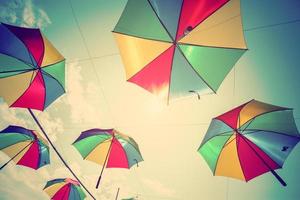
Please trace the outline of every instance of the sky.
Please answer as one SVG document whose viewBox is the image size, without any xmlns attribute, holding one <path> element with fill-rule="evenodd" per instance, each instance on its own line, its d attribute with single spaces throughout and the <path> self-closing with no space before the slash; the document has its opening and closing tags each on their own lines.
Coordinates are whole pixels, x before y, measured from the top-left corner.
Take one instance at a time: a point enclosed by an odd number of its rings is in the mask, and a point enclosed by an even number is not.
<svg viewBox="0 0 300 200">
<path fill-rule="evenodd" d="M 277 105 L 294 108 L 294 115 L 298 128 L 300 124 L 300 97 L 299 91 L 300 58 L 299 54 L 300 34 L 300 2 L 296 0 L 241 0 L 241 9 L 245 38 L 248 49 L 227 76 L 216 94 L 204 96 L 199 100 L 195 97 L 184 98 L 167 105 L 155 96 L 135 85 L 126 81 L 124 67 L 115 41 L 111 32 L 118 20 L 126 4 L 126 0 L 113 1 L 97 0 L 82 1 L 78 0 L 45 1 L 29 0 L 3 0 L 0 4 L 0 21 L 12 24 L 29 27 L 39 27 L 66 59 L 66 93 L 43 112 L 34 111 L 50 137 L 69 164 L 98 199 L 109 200 L 114 199 L 118 188 L 120 188 L 120 198 L 137 197 L 143 200 L 161 199 L 170 200 L 187 200 L 210 199 L 231 200 L 244 199 L 271 200 L 284 199 L 293 200 L 299 197 L 300 176 L 298 172 L 300 149 L 299 144 L 287 159 L 283 169 L 277 171 L 289 185 L 283 188 L 269 172 L 247 183 L 230 178 L 213 176 L 208 166 L 197 151 L 212 118 L 221 114 L 251 99 L 255 99 Z M 82 160 L 81 156 L 71 144 L 83 131 L 92 128 L 114 128 L 134 138 L 138 143 L 145 161 L 130 169 L 106 169 L 100 187 L 97 191 L 95 186 L 101 167 L 91 162 Z M 0 199 L 49 199 L 42 189 L 48 180 L 63 177 L 72 177 L 51 149 L 51 164 L 36 171 L 10 163 L 0 174 Z M 11 108 L 0 97 L 0 130 L 11 124 L 21 125 L 31 129 L 39 130 L 26 110 Z M 9 158 L 0 152 L 0 163 L 6 162 Z"/>
</svg>

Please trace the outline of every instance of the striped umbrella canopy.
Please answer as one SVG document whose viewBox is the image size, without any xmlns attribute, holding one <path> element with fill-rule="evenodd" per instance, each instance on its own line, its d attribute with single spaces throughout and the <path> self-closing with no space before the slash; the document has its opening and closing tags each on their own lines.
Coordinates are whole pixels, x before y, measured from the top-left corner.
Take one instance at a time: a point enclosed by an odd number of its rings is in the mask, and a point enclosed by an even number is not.
<svg viewBox="0 0 300 200">
<path fill-rule="evenodd" d="M 4 98 L 8 105 L 11 107 L 32 108 L 31 109 L 43 110 L 65 92 L 65 59 L 46 38 L 39 29 L 18 27 L 2 23 L 0 23 L 0 96 Z"/>
<path fill-rule="evenodd" d="M 81 188 L 81 187 L 78 181 L 68 178 L 58 178 L 60 179 L 55 179 L 48 181 L 46 185 L 43 190 L 49 195 L 52 200 L 81 200 L 85 199 L 86 196 Z"/>
<path fill-rule="evenodd" d="M 118 45 L 125 69 L 127 81 L 131 82 L 167 100 L 167 101 L 196 93 L 199 95 L 215 93 L 228 73 L 247 49 L 244 39 L 241 16 L 240 5 L 240 0 L 203 0 L 199 1 L 193 0 L 129 0 L 113 32 Z"/>
<path fill-rule="evenodd" d="M 248 181 L 267 172 L 271 172 L 280 182 L 282 185 L 286 186 L 286 184 L 278 174 L 274 170 L 282 168 L 286 159 L 294 147 L 300 140 L 300 136 L 293 117 L 292 109 L 273 105 L 265 103 L 256 100 L 252 100 L 240 106 L 213 119 L 203 140 L 198 150 L 208 164 L 214 175 L 230 177 L 244 181 Z"/>
<path fill-rule="evenodd" d="M 49 150 L 48 143 L 35 131 L 31 130 L 18 126 L 9 126 L 0 132 L 0 150 L 10 157 L 11 159 L 0 168 L 3 169 L 9 162 L 13 160 L 17 165 L 22 165 L 36 170 L 50 163 L 49 156 Z"/>
<path fill-rule="evenodd" d="M 102 170 L 99 178 L 96 187 L 98 187 L 101 177 L 104 168 L 126 168 L 128 169 L 142 161 L 143 159 L 138 146 L 134 139 L 128 136 L 121 133 L 114 129 L 89 129 L 91 130 L 84 131 L 76 140 L 73 144 L 78 151 L 84 159 L 94 162 L 98 164 L 102 165 Z"/>
</svg>

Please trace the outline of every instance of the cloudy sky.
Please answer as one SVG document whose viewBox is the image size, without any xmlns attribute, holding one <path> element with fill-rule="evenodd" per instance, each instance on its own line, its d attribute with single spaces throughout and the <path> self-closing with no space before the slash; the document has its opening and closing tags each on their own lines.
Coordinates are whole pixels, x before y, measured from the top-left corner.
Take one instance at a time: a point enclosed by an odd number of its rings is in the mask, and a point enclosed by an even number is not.
<svg viewBox="0 0 300 200">
<path fill-rule="evenodd" d="M 296 0 L 283 1 L 279 0 L 241 0 L 243 22 L 245 37 L 249 50 L 244 54 L 223 82 L 216 95 L 203 96 L 199 101 L 195 96 L 179 100 L 168 105 L 141 88 L 125 81 L 125 73 L 119 52 L 111 32 L 126 4 L 126 0 L 115 1 L 97 0 L 82 1 L 78 0 L 43 1 L 31 0 L 3 0 L 0 4 L 0 21 L 27 27 L 39 27 L 47 37 L 66 58 L 66 93 L 43 112 L 35 112 L 51 138 L 66 160 L 83 181 L 99 199 L 110 200 L 114 198 L 119 187 L 121 198 L 137 196 L 142 200 L 162 199 L 169 200 L 228 199 L 232 200 L 243 199 L 296 199 L 300 196 L 298 170 L 299 166 L 300 146 L 298 145 L 287 160 L 283 169 L 277 171 L 289 185 L 283 189 L 271 174 L 266 174 L 247 183 L 224 177 L 214 177 L 208 166 L 199 154 L 197 150 L 212 118 L 253 98 L 273 104 L 294 108 L 294 114 L 298 128 L 300 124 L 299 64 L 300 60 L 299 51 L 300 37 L 300 2 Z M 138 142 L 145 161 L 129 170 L 119 169 L 109 169 L 105 171 L 99 190 L 94 189 L 101 167 L 88 161 L 83 161 L 80 155 L 71 145 L 81 132 L 91 128 L 115 128 L 131 136 Z M 51 164 L 36 171 L 11 164 L 0 172 L 0 199 L 49 199 L 42 189 L 49 179 L 71 176 L 51 150 Z M 31 129 L 38 129 L 26 110 L 9 108 L 0 97 L 0 129 L 6 128 L 9 124 L 21 125 Z M 9 158 L 0 152 L 0 163 L 6 162 Z"/>
</svg>

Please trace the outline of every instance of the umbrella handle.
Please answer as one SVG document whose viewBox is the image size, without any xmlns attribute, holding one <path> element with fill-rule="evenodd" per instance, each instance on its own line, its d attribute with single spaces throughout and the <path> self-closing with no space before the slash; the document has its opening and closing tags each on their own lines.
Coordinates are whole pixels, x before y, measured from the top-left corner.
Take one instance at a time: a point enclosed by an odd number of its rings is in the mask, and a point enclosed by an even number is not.
<svg viewBox="0 0 300 200">
<path fill-rule="evenodd" d="M 273 170 L 271 170 L 271 172 L 281 184 L 282 186 L 286 187 L 287 185 L 285 181 Z"/>
</svg>

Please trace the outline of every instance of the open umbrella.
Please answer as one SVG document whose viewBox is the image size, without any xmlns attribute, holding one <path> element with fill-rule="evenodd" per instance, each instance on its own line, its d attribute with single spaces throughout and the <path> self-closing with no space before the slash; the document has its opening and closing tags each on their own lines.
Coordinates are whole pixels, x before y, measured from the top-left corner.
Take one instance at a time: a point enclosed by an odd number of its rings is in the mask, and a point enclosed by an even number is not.
<svg viewBox="0 0 300 200">
<path fill-rule="evenodd" d="M 200 1 L 190 0 L 129 0 L 113 32 L 116 39 L 125 68 L 127 80 L 138 85 L 147 90 L 168 100 L 184 96 L 197 94 L 200 95 L 216 92 L 223 80 L 235 64 L 246 50 L 246 45 L 244 39 L 240 11 L 240 0 L 204 0 Z"/>
<path fill-rule="evenodd" d="M 128 169 L 142 161 L 143 161 L 138 145 L 134 140 L 134 139 L 121 133 L 114 129 L 89 129 L 91 130 L 84 131 L 76 140 L 73 144 L 78 151 L 84 159 L 94 162 L 98 164 L 102 165 L 101 172 L 96 185 L 96 188 L 98 188 L 104 168 L 126 168 Z"/>
<path fill-rule="evenodd" d="M 280 182 L 282 185 L 286 186 L 286 184 L 280 176 L 274 171 L 283 167 L 284 162 L 296 144 L 300 141 L 300 137 L 293 116 L 292 109 L 277 106 L 253 100 L 252 100 L 240 106 L 213 119 L 205 136 L 198 150 L 208 164 L 214 175 L 231 177 L 237 179 L 248 181 L 260 175 L 270 171 Z"/>
<path fill-rule="evenodd" d="M 35 116 L 31 109 L 41 110 L 42 111 L 46 108 L 60 96 L 65 93 L 65 59 L 46 38 L 39 29 L 18 27 L 2 23 L 0 23 L 0 94 L 10 107 L 27 108 L 33 118 L 52 147 L 64 164 L 85 189 L 87 190 L 59 153 L 49 138 L 38 120 Z M 88 190 L 87 192 L 92 196 Z"/>
<path fill-rule="evenodd" d="M 0 170 L 4 168 L 7 164 L 13 160 L 17 165 L 22 165 L 36 170 L 50 163 L 49 158 L 49 149 L 48 144 L 37 132 L 18 126 L 9 126 L 0 132 L 0 150 L 7 154 L 11 159 L 0 167 Z"/>
<path fill-rule="evenodd" d="M 55 179 L 48 181 L 45 187 L 44 186 L 44 191 L 49 195 L 51 199 L 56 200 L 81 200 L 85 199 L 86 196 L 82 190 L 78 181 L 70 179 L 71 178 L 66 178 L 62 179 Z"/>
</svg>

